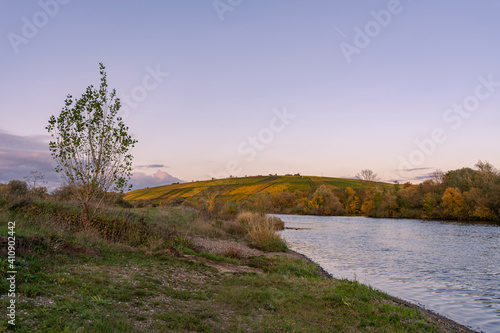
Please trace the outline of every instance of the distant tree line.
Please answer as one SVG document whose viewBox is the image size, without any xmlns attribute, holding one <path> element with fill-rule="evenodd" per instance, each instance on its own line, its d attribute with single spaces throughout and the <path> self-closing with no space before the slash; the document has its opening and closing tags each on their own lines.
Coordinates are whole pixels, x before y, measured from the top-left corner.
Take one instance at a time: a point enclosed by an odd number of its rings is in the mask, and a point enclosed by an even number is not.
<svg viewBox="0 0 500 333">
<path fill-rule="evenodd" d="M 352 216 L 363 216 L 383 218 L 404 218 L 427 219 L 485 221 L 500 221 L 500 172 L 487 162 L 479 161 L 474 168 L 464 168 L 443 173 L 437 170 L 431 178 L 417 185 L 409 183 L 401 184 L 391 184 L 379 182 L 378 176 L 370 170 L 363 170 L 357 176 L 365 186 L 358 188 L 349 187 L 341 188 L 325 184 L 308 191 L 283 191 L 275 193 L 257 193 L 239 201 L 229 201 L 221 194 L 224 190 L 211 187 L 205 191 L 203 197 L 183 198 L 177 197 L 159 202 L 151 199 L 131 202 L 136 207 L 147 207 L 181 205 L 192 207 L 201 211 L 212 217 L 227 219 L 234 218 L 240 211 L 255 211 L 263 213 L 271 213 L 337 216 L 341 215 Z"/>
<path fill-rule="evenodd" d="M 363 188 L 351 188 L 339 189 L 332 186 L 322 185 L 313 191 L 292 193 L 287 191 L 271 194 L 262 195 L 248 199 L 255 207 L 267 212 L 282 213 L 324 215 L 362 215 L 372 217 L 465 220 L 487 220 L 498 221 L 500 216 L 500 173 L 489 163 L 479 161 L 476 165 L 476 169 L 464 168 L 444 173 L 437 171 L 433 177 L 417 185 L 413 185 L 409 183 L 389 185 L 375 182 L 376 177 L 371 177 L 373 181 Z M 248 205 L 250 202 L 242 202 L 241 205 Z"/>
</svg>

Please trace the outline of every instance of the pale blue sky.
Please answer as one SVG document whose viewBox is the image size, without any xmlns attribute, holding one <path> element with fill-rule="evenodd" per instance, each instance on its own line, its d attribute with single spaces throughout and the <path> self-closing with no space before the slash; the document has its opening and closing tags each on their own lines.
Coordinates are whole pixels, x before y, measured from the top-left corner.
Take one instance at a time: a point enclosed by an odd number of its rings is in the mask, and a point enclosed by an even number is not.
<svg viewBox="0 0 500 333">
<path fill-rule="evenodd" d="M 24 177 L 35 167 L 50 174 L 50 159 L 43 147 L 46 123 L 50 115 L 59 113 L 67 93 L 78 98 L 89 84 L 99 85 L 98 62 L 106 65 L 110 85 L 122 96 L 136 94 L 124 119 L 139 142 L 134 151 L 137 187 L 163 183 L 169 179 L 164 172 L 184 180 L 204 180 L 213 176 L 297 173 L 338 177 L 352 177 L 363 168 L 371 168 L 386 180 L 420 179 L 435 169 L 449 170 L 474 165 L 480 158 L 500 167 L 498 145 L 500 134 L 500 81 L 500 3 L 492 1 L 333 1 L 265 0 L 175 1 L 13 1 L 1 0 L 0 23 L 0 111 L 0 181 Z M 475 101 L 479 101 L 467 119 L 456 113 L 445 113 L 456 104 Z M 441 128 L 446 141 L 429 143 L 434 128 Z M 284 111 L 295 116 L 282 123 L 275 114 Z M 347 59 L 342 50 L 342 44 L 358 50 Z M 402 158 L 411 162 L 404 167 L 417 170 L 400 172 Z M 157 81 L 147 76 L 154 71 L 161 72 Z M 428 145 L 419 149 L 414 140 L 426 141 Z M 252 147 L 251 137 L 256 137 L 258 149 Z M 474 97 L 478 88 L 482 95 L 481 101 Z M 485 87 L 479 78 L 493 83 Z"/>
</svg>

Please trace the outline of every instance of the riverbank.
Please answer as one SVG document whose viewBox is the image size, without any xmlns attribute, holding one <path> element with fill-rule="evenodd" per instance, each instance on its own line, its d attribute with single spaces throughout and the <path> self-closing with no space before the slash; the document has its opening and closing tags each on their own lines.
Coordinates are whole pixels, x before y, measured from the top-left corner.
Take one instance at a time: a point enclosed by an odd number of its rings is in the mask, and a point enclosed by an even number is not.
<svg viewBox="0 0 500 333">
<path fill-rule="evenodd" d="M 388 295 L 394 302 L 402 306 L 410 308 L 416 309 L 426 317 L 433 321 L 438 323 L 439 327 L 442 332 L 452 332 L 475 333 L 479 332 L 468 327 L 458 323 L 442 315 L 435 312 L 402 299 L 394 296 Z M 302 260 L 307 261 L 317 266 L 320 272 L 320 275 L 326 278 L 338 280 L 325 270 L 318 264 L 308 257 L 304 255 L 292 250 L 287 250 L 292 253 Z"/>
<path fill-rule="evenodd" d="M 418 332 L 473 332 L 447 319 L 405 302 L 388 296 L 356 282 L 333 279 L 303 256 L 292 251 L 284 253 L 255 253 L 255 249 L 249 249 L 252 255 L 241 252 L 241 258 L 236 260 L 203 250 L 194 254 L 165 251 L 146 253 L 127 248 L 94 248 L 59 242 L 63 250 L 49 249 L 37 255 L 29 252 L 20 252 L 29 270 L 20 272 L 18 306 L 16 331 L 27 332 L 50 330 L 58 332 L 104 332 L 225 331 L 259 332 L 270 331 L 322 332 L 335 331 Z M 53 241 L 40 238 L 23 238 L 27 244 L 37 246 Z M 223 240 L 223 247 L 229 245 L 245 249 L 246 245 L 239 242 Z M 202 239 L 204 243 L 219 244 L 218 240 Z M 3 329 L 10 328 L 4 322 Z M 194 244 L 201 244 L 199 238 Z M 4 297 L 1 305 L 6 305 Z"/>
<path fill-rule="evenodd" d="M 500 322 L 498 315 L 500 305 L 498 297 L 500 277 L 497 273 L 497 263 L 499 259 L 498 244 L 497 240 L 500 235 L 500 229 L 494 225 L 459 223 L 446 223 L 438 221 L 379 219 L 352 217 L 301 217 L 289 215 L 276 215 L 285 221 L 285 229 L 281 234 L 289 243 L 291 248 L 310 257 L 336 276 L 368 283 L 375 288 L 435 311 L 455 321 L 479 331 L 490 332 L 497 332 Z"/>
<path fill-rule="evenodd" d="M 71 231 L 49 219 L 49 215 L 5 212 L 0 214 L 2 235 L 7 235 L 7 221 L 16 221 L 16 253 L 17 259 L 16 294 L 16 326 L 9 325 L 4 316 L 0 324 L 1 330 L 14 330 L 20 332 L 53 331 L 58 332 L 166 332 L 170 331 L 275 332 L 284 331 L 307 332 L 471 332 L 459 325 L 454 325 L 444 318 L 432 316 L 418 307 L 407 305 L 378 291 L 354 281 L 331 279 L 316 265 L 303 256 L 292 251 L 280 252 L 266 252 L 250 247 L 245 237 L 240 236 L 234 222 L 208 219 L 191 210 L 174 209 L 149 211 L 138 219 L 143 227 L 158 230 L 157 234 L 138 244 L 127 241 L 108 241 L 92 230 Z M 2 277 L 0 306 L 6 308 L 8 304 L 6 276 L 8 262 L 2 258 L 1 273 Z M 2 236 L 0 243 L 7 243 L 7 238 Z"/>
</svg>

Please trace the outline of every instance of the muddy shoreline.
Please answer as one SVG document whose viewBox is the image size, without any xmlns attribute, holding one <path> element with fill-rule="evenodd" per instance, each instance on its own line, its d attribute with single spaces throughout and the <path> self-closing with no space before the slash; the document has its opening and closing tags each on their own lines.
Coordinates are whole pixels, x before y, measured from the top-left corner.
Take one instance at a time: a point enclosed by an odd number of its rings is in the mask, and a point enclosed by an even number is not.
<svg viewBox="0 0 500 333">
<path fill-rule="evenodd" d="M 417 309 L 426 316 L 434 321 L 438 323 L 439 327 L 443 332 L 450 333 L 454 332 L 467 333 L 481 333 L 464 325 L 458 323 L 444 316 L 433 311 L 412 303 L 399 298 L 388 294 L 384 292 L 386 294 L 395 302 L 403 305 L 407 307 Z M 304 255 L 295 251 L 289 249 L 288 251 L 292 254 L 299 259 L 307 261 L 317 266 L 320 270 L 320 274 L 324 277 L 332 279 L 337 279 L 325 270 L 317 263 L 315 261 Z"/>
</svg>

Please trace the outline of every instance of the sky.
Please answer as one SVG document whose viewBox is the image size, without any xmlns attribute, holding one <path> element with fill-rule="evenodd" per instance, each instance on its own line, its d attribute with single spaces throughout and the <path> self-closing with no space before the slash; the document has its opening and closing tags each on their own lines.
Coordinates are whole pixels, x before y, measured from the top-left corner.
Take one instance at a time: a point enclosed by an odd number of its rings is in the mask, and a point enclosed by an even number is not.
<svg viewBox="0 0 500 333">
<path fill-rule="evenodd" d="M 68 93 L 78 98 L 90 84 L 99 85 L 99 62 L 105 63 L 109 86 L 115 89 L 123 104 L 120 114 L 138 143 L 134 149 L 134 189 L 182 180 L 186 181 L 249 175 L 294 173 L 334 177 L 352 177 L 362 169 L 372 169 L 385 181 L 421 181 L 438 169 L 443 171 L 474 166 L 480 159 L 500 168 L 500 155 L 498 150 L 500 117 L 500 3 L 493 1 L 420 1 L 302 0 L 96 1 L 57 0 L 15 1 L 0 0 L 0 182 L 23 178 L 35 169 L 43 173 L 51 185 L 59 183 L 48 149 L 49 137 L 45 127 L 50 116 L 59 114 Z"/>
</svg>

